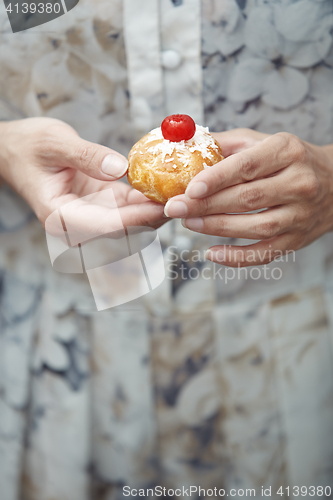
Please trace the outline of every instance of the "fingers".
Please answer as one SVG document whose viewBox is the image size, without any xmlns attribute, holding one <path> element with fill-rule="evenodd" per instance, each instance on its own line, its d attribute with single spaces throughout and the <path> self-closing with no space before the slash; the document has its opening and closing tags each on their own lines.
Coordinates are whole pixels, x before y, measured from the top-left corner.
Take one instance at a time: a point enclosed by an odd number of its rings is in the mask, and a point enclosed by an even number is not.
<svg viewBox="0 0 333 500">
<path fill-rule="evenodd" d="M 294 228 L 295 224 L 296 215 L 293 207 L 279 207 L 256 214 L 230 215 L 213 215 L 200 218 L 194 218 L 182 219 L 183 226 L 193 231 L 205 234 L 233 238 L 246 238 L 256 240 L 266 240 L 279 235 Z"/>
<path fill-rule="evenodd" d="M 163 211 L 163 205 L 156 203 L 152 201 L 147 201 L 143 203 L 141 201 L 139 204 L 126 206 L 120 208 L 120 214 L 124 227 L 135 226 L 142 226 L 157 227 L 166 221 L 166 218 Z"/>
<path fill-rule="evenodd" d="M 190 199 L 197 199 L 206 197 L 228 187 L 271 175 L 276 173 L 288 166 L 292 161 L 288 144 L 290 140 L 289 135 L 281 133 L 270 136 L 261 142 L 246 150 L 230 156 L 211 167 L 199 172 L 189 184 L 186 191 L 186 196 Z"/>
<path fill-rule="evenodd" d="M 211 133 L 220 144 L 223 150 L 223 156 L 226 157 L 232 154 L 238 153 L 255 145 L 261 142 L 270 135 L 262 133 L 249 129 L 239 128 L 234 129 L 218 133 Z"/>
<path fill-rule="evenodd" d="M 292 203 L 298 196 L 298 188 L 299 172 L 291 169 L 287 169 L 275 176 L 262 179 L 230 187 L 205 198 L 194 200 L 189 200 L 185 195 L 180 195 L 168 201 L 165 208 L 165 211 L 169 217 L 192 217 L 216 214 L 239 213 L 252 211 L 284 204 Z"/>
<path fill-rule="evenodd" d="M 59 166 L 72 167 L 91 177 L 102 180 L 107 180 L 111 181 L 122 177 L 126 174 L 128 167 L 127 159 L 123 155 L 104 146 L 86 141 L 82 139 L 74 134 L 69 134 L 64 139 L 61 145 L 61 151 L 57 150 L 57 159 Z"/>
<path fill-rule="evenodd" d="M 71 196 L 70 202 L 58 204 L 57 208 L 47 219 L 45 223 L 45 228 L 48 233 L 56 236 L 59 224 L 59 214 L 62 221 L 62 225 L 67 232 L 69 243 L 72 246 L 106 235 L 113 238 L 123 237 L 122 236 L 126 227 L 132 226 L 144 226 L 157 227 L 162 221 L 166 221 L 163 211 L 163 205 L 149 201 L 142 203 L 118 207 L 115 199 L 108 190 L 105 190 L 85 197 L 85 199 Z"/>
<path fill-rule="evenodd" d="M 245 267 L 257 265 L 264 265 L 269 263 L 285 254 L 293 254 L 302 245 L 295 242 L 295 236 L 290 233 L 285 233 L 269 240 L 260 242 L 246 246 L 215 246 L 210 248 L 206 253 L 206 258 L 216 263 L 232 267 Z"/>
</svg>

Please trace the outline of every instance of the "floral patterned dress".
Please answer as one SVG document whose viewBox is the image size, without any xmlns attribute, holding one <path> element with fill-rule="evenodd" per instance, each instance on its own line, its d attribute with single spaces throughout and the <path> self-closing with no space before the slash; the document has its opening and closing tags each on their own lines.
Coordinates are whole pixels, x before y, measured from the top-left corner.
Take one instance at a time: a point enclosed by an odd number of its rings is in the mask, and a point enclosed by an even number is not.
<svg viewBox="0 0 333 500">
<path fill-rule="evenodd" d="M 0 500 L 107 500 L 123 498 L 123 487 L 180 489 L 181 498 L 189 487 L 236 489 L 235 498 L 241 498 L 241 489 L 254 488 L 259 498 L 262 488 L 272 488 L 272 498 L 282 498 L 276 493 L 280 487 L 333 486 L 333 269 L 332 236 L 328 234 L 297 253 L 295 259 L 284 258 L 265 267 L 270 278 L 242 273 L 232 278 L 211 266 L 208 280 L 202 271 L 207 264 L 194 257 L 213 244 L 230 240 L 191 233 L 175 221 L 158 230 L 164 251 L 166 278 L 158 288 L 136 301 L 102 312 L 96 312 L 86 275 L 59 274 L 51 267 L 43 228 L 22 200 L 5 186 L 0 193 Z M 333 0 L 81 0 L 73 10 L 48 24 L 12 35 L 3 5 L 0 9 L 0 120 L 11 120 L 34 116 L 57 117 L 72 125 L 83 137 L 127 154 L 135 140 L 159 123 L 164 116 L 181 110 L 216 132 L 243 126 L 270 133 L 284 130 L 316 144 L 333 143 Z M 178 52 L 180 63 L 173 66 L 165 62 L 165 51 Z M 106 252 L 101 241 L 99 252 Z"/>
</svg>

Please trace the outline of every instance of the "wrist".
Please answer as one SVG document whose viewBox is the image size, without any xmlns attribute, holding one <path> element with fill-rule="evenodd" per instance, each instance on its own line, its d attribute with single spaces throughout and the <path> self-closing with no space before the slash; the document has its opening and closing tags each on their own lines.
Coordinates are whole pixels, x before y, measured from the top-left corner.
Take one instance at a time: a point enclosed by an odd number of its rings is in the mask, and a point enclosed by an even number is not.
<svg viewBox="0 0 333 500">
<path fill-rule="evenodd" d="M 320 146 L 320 147 L 324 154 L 326 158 L 327 163 L 332 170 L 332 175 L 333 173 L 333 144 L 328 144 L 330 145 Z"/>
<path fill-rule="evenodd" d="M 320 149 L 323 156 L 326 167 L 327 177 L 326 176 L 327 183 L 327 187 L 329 194 L 330 205 L 332 204 L 333 196 L 333 144 L 328 144 L 330 145 L 319 146 L 319 150 Z M 328 223 L 329 227 L 327 232 L 333 232 L 333 226 L 332 211 L 327 210 L 328 216 Z"/>
</svg>

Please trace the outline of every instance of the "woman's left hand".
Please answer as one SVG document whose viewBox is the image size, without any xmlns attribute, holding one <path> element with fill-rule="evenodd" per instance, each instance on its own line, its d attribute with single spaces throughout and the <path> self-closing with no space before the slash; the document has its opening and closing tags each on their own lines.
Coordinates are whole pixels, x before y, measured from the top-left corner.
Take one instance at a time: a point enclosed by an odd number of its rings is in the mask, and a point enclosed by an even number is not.
<svg viewBox="0 0 333 500">
<path fill-rule="evenodd" d="M 247 246 L 212 246 L 207 253 L 207 259 L 233 267 L 266 264 L 289 251 L 295 251 L 309 244 L 333 228 L 333 146 L 316 146 L 303 141 L 290 133 L 280 133 L 273 135 L 262 134 L 248 129 L 236 129 L 215 135 L 226 157 L 223 161 L 199 173 L 190 183 L 185 194 L 174 197 L 166 203 L 165 212 L 169 217 L 183 218 L 183 226 L 200 233 L 236 238 L 245 238 L 261 241 Z M 259 213 L 246 213 L 262 209 Z"/>
</svg>

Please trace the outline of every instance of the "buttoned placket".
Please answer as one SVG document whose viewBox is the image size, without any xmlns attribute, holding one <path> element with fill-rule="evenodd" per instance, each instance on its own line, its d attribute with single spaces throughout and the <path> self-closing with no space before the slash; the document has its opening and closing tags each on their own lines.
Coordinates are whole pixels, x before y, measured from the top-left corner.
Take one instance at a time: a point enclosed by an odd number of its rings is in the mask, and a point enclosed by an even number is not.
<svg viewBox="0 0 333 500">
<path fill-rule="evenodd" d="M 124 0 L 124 25 L 130 95 L 131 99 L 131 112 L 132 122 L 136 137 L 140 137 L 155 127 L 160 126 L 161 122 L 166 115 L 174 113 L 183 113 L 191 115 L 197 123 L 203 124 L 202 81 L 201 52 L 201 0 L 185 0 L 178 2 L 166 0 Z"/>
<path fill-rule="evenodd" d="M 154 127 L 159 127 L 165 116 L 175 113 L 184 113 L 190 115 L 199 124 L 203 124 L 201 45 L 201 0 L 184 0 L 180 1 L 164 0 L 124 0 L 124 24 L 132 121 L 136 137 L 140 138 Z M 181 265 L 181 253 L 185 251 L 190 253 L 198 246 L 208 248 L 208 237 L 191 233 L 181 225 L 179 219 L 169 222 L 168 239 L 166 244 L 177 249 Z M 201 293 L 204 284 L 198 281 L 197 286 L 191 287 L 193 299 L 207 305 L 214 301 L 213 283 L 205 280 L 205 294 Z M 178 299 L 170 302 L 170 287 L 165 287 L 164 293 L 161 289 L 160 296 L 155 302 L 164 303 L 162 308 L 167 314 L 170 309 L 182 311 L 182 300 Z M 191 279 L 182 282 L 182 296 L 188 295 L 185 289 L 190 283 Z"/>
<path fill-rule="evenodd" d="M 166 114 L 183 113 L 190 115 L 199 124 L 203 124 L 204 120 L 203 112 L 202 89 L 201 39 L 201 0 L 184 0 L 180 2 L 174 2 L 170 0 L 161 0 L 161 35 L 164 93 Z"/>
<path fill-rule="evenodd" d="M 159 126 L 165 115 L 163 84 L 163 78 L 161 62 L 160 18 L 159 0 L 124 0 L 124 29 L 127 63 L 132 125 L 137 139 L 148 132 L 153 128 Z"/>
</svg>

